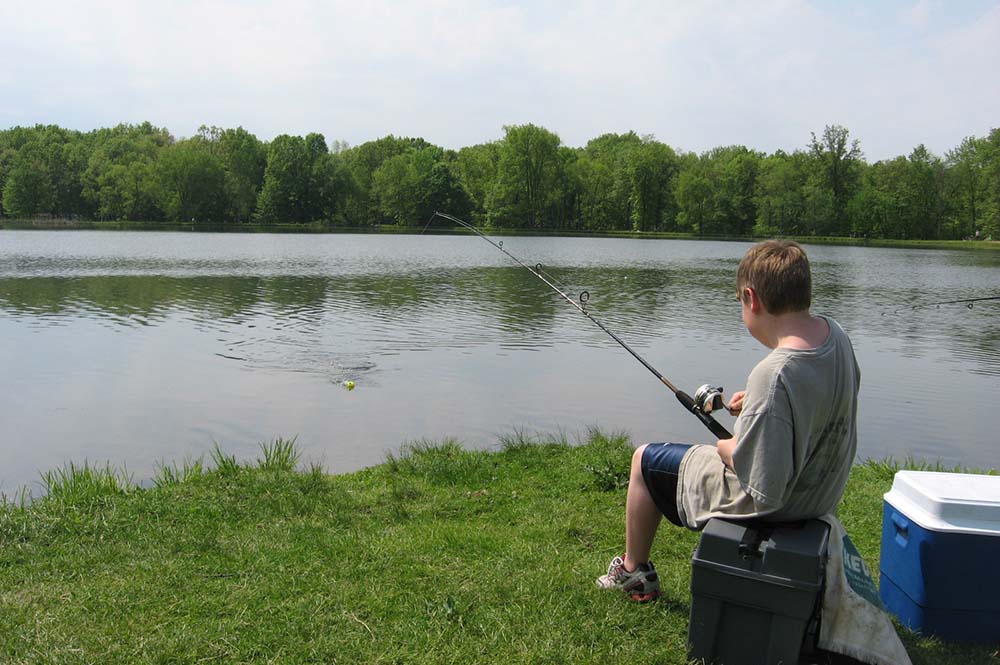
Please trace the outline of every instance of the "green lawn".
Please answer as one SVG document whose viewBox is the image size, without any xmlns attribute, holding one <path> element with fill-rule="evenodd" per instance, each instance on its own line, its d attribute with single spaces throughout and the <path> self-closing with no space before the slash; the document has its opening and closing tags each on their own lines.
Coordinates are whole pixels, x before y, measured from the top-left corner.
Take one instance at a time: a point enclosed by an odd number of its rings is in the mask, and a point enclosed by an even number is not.
<svg viewBox="0 0 1000 665">
<path fill-rule="evenodd" d="M 317 663 L 685 663 L 691 556 L 698 534 L 664 527 L 653 552 L 665 586 L 662 600 L 642 606 L 594 587 L 593 580 L 623 548 L 624 475 L 632 448 L 627 438 L 594 433 L 583 445 L 532 442 L 515 435 L 499 443 L 496 452 L 470 452 L 452 442 L 411 445 L 379 466 L 349 474 L 329 475 L 316 467 L 296 470 L 295 450 L 281 442 L 263 447 L 259 463 L 241 464 L 217 451 L 211 462 L 162 469 L 156 487 L 137 490 L 112 470 L 67 469 L 48 475 L 49 495 L 28 505 L 0 507 L 0 663 L 205 663 L 258 662 Z M 840 516 L 872 570 L 878 570 L 882 494 L 891 485 L 892 466 L 869 464 L 854 469 Z M 914 663 L 1000 663 L 996 650 L 944 644 L 902 633 Z"/>
</svg>

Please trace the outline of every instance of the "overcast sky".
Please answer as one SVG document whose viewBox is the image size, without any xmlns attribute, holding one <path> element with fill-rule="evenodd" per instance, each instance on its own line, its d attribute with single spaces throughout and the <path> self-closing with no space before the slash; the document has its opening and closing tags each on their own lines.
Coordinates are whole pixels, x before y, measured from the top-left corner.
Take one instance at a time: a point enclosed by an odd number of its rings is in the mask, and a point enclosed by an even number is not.
<svg viewBox="0 0 1000 665">
<path fill-rule="evenodd" d="M 180 137 L 193 135 L 201 124 L 246 128 L 267 141 L 278 134 L 318 132 L 353 145 L 389 134 L 418 136 L 451 149 L 501 138 L 504 124 L 536 123 L 558 133 L 565 145 L 578 146 L 608 131 L 649 134 L 679 149 L 701 152 L 719 145 L 740 144 L 768 152 L 801 148 L 828 123 L 847 126 L 871 161 L 909 153 L 919 142 L 941 155 L 969 135 L 983 136 L 1000 122 L 1000 1 L 965 0 L 870 2 L 775 0 L 736 1 L 538 2 L 442 0 L 388 2 L 299 0 L 265 1 L 170 0 L 163 2 L 0 0 L 0 128 L 48 122 L 80 130 L 148 120 Z"/>
</svg>

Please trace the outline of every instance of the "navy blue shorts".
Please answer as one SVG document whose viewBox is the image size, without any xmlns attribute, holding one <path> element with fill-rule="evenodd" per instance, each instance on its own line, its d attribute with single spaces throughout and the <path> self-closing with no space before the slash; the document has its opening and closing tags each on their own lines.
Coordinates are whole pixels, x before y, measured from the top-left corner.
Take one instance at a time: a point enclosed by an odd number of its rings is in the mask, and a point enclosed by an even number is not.
<svg viewBox="0 0 1000 665">
<path fill-rule="evenodd" d="M 655 504 L 668 520 L 678 526 L 685 526 L 679 516 L 677 506 L 677 488 L 679 469 L 682 459 L 693 444 L 667 443 L 649 443 L 644 450 L 641 461 L 641 472 L 647 488 Z"/>
</svg>

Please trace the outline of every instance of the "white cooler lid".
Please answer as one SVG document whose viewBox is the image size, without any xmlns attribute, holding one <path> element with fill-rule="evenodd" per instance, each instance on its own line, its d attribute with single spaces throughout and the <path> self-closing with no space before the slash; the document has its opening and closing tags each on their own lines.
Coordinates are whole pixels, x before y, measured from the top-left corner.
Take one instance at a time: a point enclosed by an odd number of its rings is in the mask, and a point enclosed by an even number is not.
<svg viewBox="0 0 1000 665">
<path fill-rule="evenodd" d="M 920 471 L 899 471 L 895 475 L 891 490 L 883 498 L 899 511 L 922 527 L 936 531 L 991 535 L 1000 536 L 1000 476 Z"/>
</svg>

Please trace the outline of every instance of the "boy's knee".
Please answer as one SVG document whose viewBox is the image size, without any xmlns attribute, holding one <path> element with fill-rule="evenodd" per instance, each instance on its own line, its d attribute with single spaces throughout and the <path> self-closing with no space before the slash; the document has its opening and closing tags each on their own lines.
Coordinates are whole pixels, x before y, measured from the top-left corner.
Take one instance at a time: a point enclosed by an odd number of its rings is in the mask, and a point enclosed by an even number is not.
<svg viewBox="0 0 1000 665">
<path fill-rule="evenodd" d="M 649 444 L 643 444 L 634 450 L 632 458 L 632 467 L 635 469 L 641 470 L 641 467 L 643 454 L 648 445 Z"/>
</svg>

